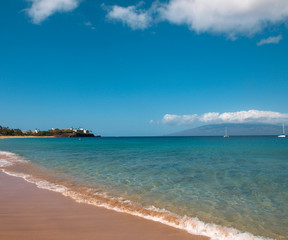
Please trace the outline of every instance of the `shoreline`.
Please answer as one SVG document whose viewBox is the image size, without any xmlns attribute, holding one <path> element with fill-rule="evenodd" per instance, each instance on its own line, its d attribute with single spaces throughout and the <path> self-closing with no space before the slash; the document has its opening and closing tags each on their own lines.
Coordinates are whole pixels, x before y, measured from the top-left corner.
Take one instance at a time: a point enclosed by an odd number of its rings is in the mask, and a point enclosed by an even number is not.
<svg viewBox="0 0 288 240">
<path fill-rule="evenodd" d="M 0 139 L 7 139 L 22 138 L 54 138 L 54 136 L 0 136 Z"/>
<path fill-rule="evenodd" d="M 135 216 L 81 203 L 74 202 L 74 200 L 64 196 L 60 193 L 38 188 L 37 186 L 18 177 L 10 176 L 2 171 L 0 173 L 0 189 L 1 193 L 0 198 L 0 238 L 8 240 L 28 240 L 45 239 L 49 240 L 82 239 L 88 240 L 97 239 L 106 240 L 119 239 L 132 240 L 136 239 L 179 240 L 209 240 L 208 237 L 192 235 L 182 230 L 178 229 L 156 222 L 148 220 Z"/>
<path fill-rule="evenodd" d="M 192 240 L 213 239 L 229 240 L 233 239 L 260 240 L 271 240 L 273 238 L 261 237 L 262 234 L 254 235 L 248 231 L 243 231 L 223 225 L 218 225 L 214 223 L 204 222 L 197 218 L 182 216 L 166 210 L 153 207 L 143 207 L 138 205 L 137 202 L 133 203 L 128 199 L 107 195 L 105 191 L 96 192 L 91 188 L 82 187 L 68 179 L 63 179 L 59 181 L 45 172 L 47 171 L 37 167 L 37 165 L 31 165 L 30 161 L 14 153 L 10 152 L 0 151 L 0 168 L 8 177 L 19 178 L 27 184 L 33 187 L 34 191 L 42 191 L 57 194 L 53 196 L 59 195 L 82 206 L 91 206 L 93 210 L 99 209 L 116 212 L 124 216 L 128 215 L 133 218 L 140 219 L 147 221 L 167 226 L 165 227 L 176 229 L 182 232 L 183 231 L 189 235 L 189 239 L 193 236 Z M 24 191 L 23 188 L 15 189 L 13 185 L 13 191 L 22 193 L 17 195 L 18 200 L 29 195 L 29 191 Z M 0 235 L 1 233 L 1 206 L 2 202 L 0 193 Z M 1 174 L 0 176 L 0 192 L 7 192 L 1 189 Z M 171 239 L 166 236 L 157 240 Z M 130 228 L 126 232 L 130 237 Z M 59 218 L 56 214 L 53 218 Z M 108 224 L 112 220 L 107 220 Z M 113 239 L 117 238 L 117 233 Z M 51 200 L 46 203 L 50 204 Z M 31 205 L 29 201 L 28 206 Z M 39 208 L 42 210 L 43 206 Z M 19 212 L 23 210 L 21 208 Z M 128 239 L 126 237 L 122 239 Z M 31 208 L 33 208 L 33 203 Z"/>
</svg>

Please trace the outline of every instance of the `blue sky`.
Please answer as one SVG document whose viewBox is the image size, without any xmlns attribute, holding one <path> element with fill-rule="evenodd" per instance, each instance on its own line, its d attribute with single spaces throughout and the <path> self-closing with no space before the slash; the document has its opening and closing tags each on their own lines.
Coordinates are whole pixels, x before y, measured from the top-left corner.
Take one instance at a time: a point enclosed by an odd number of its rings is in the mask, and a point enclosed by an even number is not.
<svg viewBox="0 0 288 240">
<path fill-rule="evenodd" d="M 0 2 L 1 19 L 0 24 L 1 35 L 0 40 L 0 125 L 24 129 L 46 129 L 54 127 L 85 127 L 105 136 L 158 135 L 169 133 L 206 123 L 231 121 L 249 121 L 280 122 L 287 121 L 288 59 L 288 35 L 287 31 L 288 3 L 282 0 L 267 0 L 264 5 L 258 0 L 250 0 L 256 4 L 249 7 L 242 16 L 238 11 L 242 4 L 230 7 L 227 0 L 215 0 L 222 4 L 214 8 L 209 5 L 203 5 L 204 13 L 192 12 L 200 0 L 170 0 L 159 4 L 152 1 L 137 2 L 133 1 L 57 0 L 61 3 L 52 6 L 45 0 L 15 0 Z M 239 118 L 221 118 L 222 113 L 229 113 Z M 211 119 L 205 118 L 211 113 L 220 113 Z M 221 20 L 214 16 L 215 11 L 221 14 Z M 273 8 L 273 14 L 270 10 L 275 4 L 281 6 Z M 213 21 L 206 20 L 207 13 Z"/>
</svg>

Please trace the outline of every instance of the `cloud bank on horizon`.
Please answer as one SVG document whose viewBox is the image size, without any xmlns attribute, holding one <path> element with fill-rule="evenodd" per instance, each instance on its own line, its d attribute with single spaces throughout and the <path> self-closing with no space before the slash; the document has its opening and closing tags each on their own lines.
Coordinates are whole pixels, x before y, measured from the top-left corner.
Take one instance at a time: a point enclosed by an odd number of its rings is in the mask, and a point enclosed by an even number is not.
<svg viewBox="0 0 288 240">
<path fill-rule="evenodd" d="M 136 6 L 122 7 L 116 5 L 111 8 L 107 15 L 110 19 L 112 18 L 125 24 L 134 29 L 136 29 L 134 25 L 128 19 L 132 17 L 135 18 L 139 17 L 138 21 L 141 21 L 139 29 L 143 29 L 143 26 L 149 27 L 152 23 L 152 22 L 167 21 L 173 24 L 180 25 L 187 25 L 189 29 L 198 33 L 203 33 L 203 32 L 223 34 L 233 37 L 240 35 L 251 35 L 261 31 L 267 26 L 286 22 L 288 18 L 288 0 L 200 0 L 171 0 L 166 3 L 161 3 L 155 0 L 150 9 L 146 10 L 140 9 Z M 125 15 L 119 12 L 120 7 L 122 12 L 127 11 Z"/>
<path fill-rule="evenodd" d="M 165 114 L 161 121 L 162 124 L 177 125 L 192 125 L 196 123 L 236 123 L 249 123 L 253 122 L 264 123 L 282 123 L 288 121 L 288 113 L 283 113 L 270 111 L 248 110 L 249 111 L 227 112 L 222 113 L 214 112 L 205 113 L 201 115 L 195 114 L 189 115 L 185 115 Z"/>
</svg>

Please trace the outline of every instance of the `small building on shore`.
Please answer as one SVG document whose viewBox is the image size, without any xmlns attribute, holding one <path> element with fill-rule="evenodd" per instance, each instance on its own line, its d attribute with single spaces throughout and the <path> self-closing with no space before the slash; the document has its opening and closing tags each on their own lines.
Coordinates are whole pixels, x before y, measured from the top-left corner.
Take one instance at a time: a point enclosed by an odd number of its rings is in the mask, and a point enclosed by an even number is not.
<svg viewBox="0 0 288 240">
<path fill-rule="evenodd" d="M 79 129 L 73 129 L 74 132 L 79 133 L 89 134 L 93 132 L 90 130 L 85 129 L 81 128 L 77 128 Z"/>
</svg>

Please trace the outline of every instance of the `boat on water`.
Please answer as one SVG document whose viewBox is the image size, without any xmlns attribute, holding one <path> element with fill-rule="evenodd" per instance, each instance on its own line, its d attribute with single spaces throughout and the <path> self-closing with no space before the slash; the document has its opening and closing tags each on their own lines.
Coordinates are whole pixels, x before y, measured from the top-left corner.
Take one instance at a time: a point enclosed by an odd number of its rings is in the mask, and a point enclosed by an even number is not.
<svg viewBox="0 0 288 240">
<path fill-rule="evenodd" d="M 229 136 L 227 132 L 227 126 L 225 129 L 225 133 L 224 138 L 229 138 Z"/>
<path fill-rule="evenodd" d="M 283 129 L 283 133 L 280 135 L 278 135 L 279 138 L 283 138 L 287 137 L 286 132 L 285 134 L 285 129 L 284 122 L 282 125 Z"/>
</svg>

